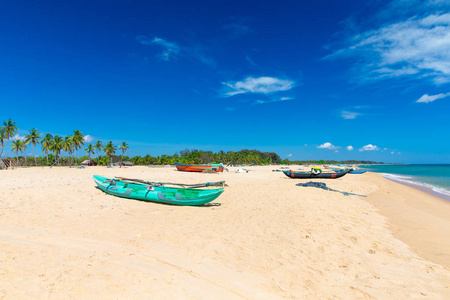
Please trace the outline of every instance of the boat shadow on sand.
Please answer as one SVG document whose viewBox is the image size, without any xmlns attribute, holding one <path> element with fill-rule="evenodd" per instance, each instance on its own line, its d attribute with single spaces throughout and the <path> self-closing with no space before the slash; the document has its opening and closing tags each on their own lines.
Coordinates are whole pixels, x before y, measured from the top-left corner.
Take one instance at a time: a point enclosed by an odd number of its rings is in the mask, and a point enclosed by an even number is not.
<svg viewBox="0 0 450 300">
<path fill-rule="evenodd" d="M 167 206 L 171 206 L 178 207 L 182 206 L 187 207 L 200 207 L 198 208 L 205 207 L 216 207 L 221 206 L 221 203 L 217 202 L 214 203 L 210 202 L 205 204 L 199 205 L 180 205 L 168 203 L 159 202 L 155 201 L 150 201 L 146 200 L 136 199 L 121 197 L 114 196 L 116 198 L 126 200 L 138 201 L 142 202 L 155 204 Z M 111 196 L 113 195 L 111 195 L 107 193 L 97 186 L 95 186 L 96 189 L 102 192 L 107 195 Z"/>
</svg>

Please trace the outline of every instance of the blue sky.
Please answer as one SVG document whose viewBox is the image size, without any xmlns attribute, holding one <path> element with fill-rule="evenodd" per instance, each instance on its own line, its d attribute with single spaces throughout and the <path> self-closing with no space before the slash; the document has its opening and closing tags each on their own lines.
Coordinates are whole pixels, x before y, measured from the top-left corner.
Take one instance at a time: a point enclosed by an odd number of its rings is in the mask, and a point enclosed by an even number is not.
<svg viewBox="0 0 450 300">
<path fill-rule="evenodd" d="M 255 149 L 278 152 L 283 159 L 349 159 L 412 163 L 450 163 L 450 1 L 435 0 L 421 1 L 395 0 L 391 1 L 155 1 L 46 1 L 37 4 L 18 0 L 3 3 L 0 21 L 0 120 L 14 119 L 20 130 L 18 139 L 34 126 L 43 133 L 70 135 L 75 128 L 89 136 L 88 141 L 126 141 L 130 146 L 129 155 L 151 155 L 172 154 L 183 149 L 226 150 Z"/>
</svg>

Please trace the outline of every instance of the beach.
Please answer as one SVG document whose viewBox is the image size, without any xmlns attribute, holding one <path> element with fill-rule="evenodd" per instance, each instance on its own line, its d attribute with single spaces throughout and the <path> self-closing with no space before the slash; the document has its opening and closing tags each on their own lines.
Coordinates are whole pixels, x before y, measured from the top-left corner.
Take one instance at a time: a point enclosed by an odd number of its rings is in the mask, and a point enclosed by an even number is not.
<svg viewBox="0 0 450 300">
<path fill-rule="evenodd" d="M 311 180 L 290 179 L 280 172 L 271 172 L 279 166 L 248 167 L 249 173 L 224 172 L 219 174 L 179 172 L 174 168 L 136 166 L 124 168 L 87 167 L 83 169 L 63 167 L 39 167 L 0 171 L 0 299 L 124 299 L 281 299 L 285 298 L 306 299 L 446 299 L 450 298 L 450 203 L 417 189 L 394 182 L 370 172 L 360 175 L 349 175 L 333 180 L 317 180 L 336 190 L 360 194 L 368 197 L 345 196 L 341 193 L 297 185 Z M 96 188 L 92 176 L 97 174 L 107 177 L 120 176 L 154 181 L 192 183 L 225 180 L 228 185 L 222 195 L 208 205 L 197 207 L 176 206 L 133 200 L 111 196 Z"/>
</svg>

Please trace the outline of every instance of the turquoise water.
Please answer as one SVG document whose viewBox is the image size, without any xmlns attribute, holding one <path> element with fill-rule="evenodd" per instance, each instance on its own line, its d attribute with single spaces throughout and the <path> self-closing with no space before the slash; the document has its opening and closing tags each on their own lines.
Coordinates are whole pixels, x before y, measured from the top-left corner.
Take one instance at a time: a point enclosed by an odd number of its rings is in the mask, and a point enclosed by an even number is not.
<svg viewBox="0 0 450 300">
<path fill-rule="evenodd" d="M 361 167 L 370 171 L 375 172 L 384 173 L 386 177 L 390 179 L 422 186 L 427 187 L 438 193 L 450 196 L 450 164 L 440 164 L 426 165 L 420 164 L 422 165 L 365 165 Z"/>
</svg>

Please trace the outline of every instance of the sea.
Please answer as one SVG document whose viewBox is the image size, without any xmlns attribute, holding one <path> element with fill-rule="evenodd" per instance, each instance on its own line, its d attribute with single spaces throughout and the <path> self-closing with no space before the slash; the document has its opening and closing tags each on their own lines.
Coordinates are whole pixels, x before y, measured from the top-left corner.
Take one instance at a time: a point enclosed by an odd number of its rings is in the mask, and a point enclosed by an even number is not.
<svg viewBox="0 0 450 300">
<path fill-rule="evenodd" d="M 361 165 L 360 167 L 369 171 L 381 173 L 387 178 L 396 181 L 417 187 L 429 192 L 446 200 L 450 201 L 450 164 L 419 164 L 397 165 L 390 165 Z"/>
</svg>

